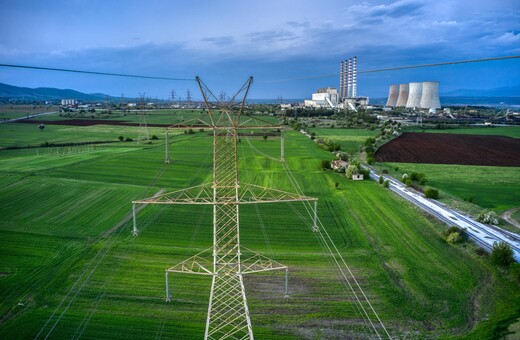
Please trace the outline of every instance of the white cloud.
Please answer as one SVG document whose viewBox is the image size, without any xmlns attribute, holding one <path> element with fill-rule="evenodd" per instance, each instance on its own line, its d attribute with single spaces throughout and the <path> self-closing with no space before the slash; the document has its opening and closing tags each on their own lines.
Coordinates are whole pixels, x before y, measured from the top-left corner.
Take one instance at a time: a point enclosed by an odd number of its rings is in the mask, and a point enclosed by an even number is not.
<svg viewBox="0 0 520 340">
<path fill-rule="evenodd" d="M 495 40 L 498 42 L 504 44 L 520 44 L 520 33 L 515 34 L 515 33 L 511 31 L 512 32 L 508 32 L 501 35 Z"/>
</svg>

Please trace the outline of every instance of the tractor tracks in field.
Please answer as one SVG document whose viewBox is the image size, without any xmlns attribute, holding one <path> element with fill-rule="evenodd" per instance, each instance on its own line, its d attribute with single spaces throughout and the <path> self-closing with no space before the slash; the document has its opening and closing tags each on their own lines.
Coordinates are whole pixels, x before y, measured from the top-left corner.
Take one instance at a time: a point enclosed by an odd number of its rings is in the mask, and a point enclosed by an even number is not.
<svg viewBox="0 0 520 340">
<path fill-rule="evenodd" d="M 352 246 L 353 242 L 349 235 L 349 234 L 346 229 L 346 227 L 342 220 L 337 218 L 334 207 L 332 203 L 329 199 L 325 199 L 324 201 L 327 208 L 328 212 L 332 219 L 334 223 L 334 224 L 339 231 L 345 246 Z"/>
<path fill-rule="evenodd" d="M 511 209 L 504 212 L 501 217 L 510 224 L 520 229 L 520 221 L 517 220 L 512 217 L 512 214 L 519 210 L 520 210 L 520 207 L 516 207 L 516 208 Z"/>
<path fill-rule="evenodd" d="M 115 227 L 111 228 L 109 232 L 100 236 L 100 241 L 103 240 L 105 241 L 78 277 L 72 286 L 63 298 L 49 318 L 42 327 L 39 332 L 35 337 L 35 339 L 41 338 L 45 339 L 49 337 L 69 308 L 76 299 L 97 269 L 115 244 L 125 227 L 134 215 L 129 211 Z M 142 209 L 147 205 L 141 205 L 138 209 Z M 161 190 L 154 195 L 158 195 L 163 191 Z M 89 320 L 91 316 L 87 316 L 87 321 Z M 80 335 L 83 331 L 82 329 Z"/>
</svg>

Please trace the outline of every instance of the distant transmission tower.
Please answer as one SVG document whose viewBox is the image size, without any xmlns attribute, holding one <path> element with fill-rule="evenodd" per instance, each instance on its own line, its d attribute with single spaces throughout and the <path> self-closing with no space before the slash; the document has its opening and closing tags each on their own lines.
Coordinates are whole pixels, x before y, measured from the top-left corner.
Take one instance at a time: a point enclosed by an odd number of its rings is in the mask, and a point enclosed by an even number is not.
<svg viewBox="0 0 520 340">
<path fill-rule="evenodd" d="M 140 92 L 140 115 L 139 113 L 140 119 L 138 137 L 137 142 L 138 144 L 145 143 L 149 143 L 150 139 L 149 133 L 146 121 L 145 102 L 145 93 L 141 94 Z"/>
<path fill-rule="evenodd" d="M 221 92 L 219 96 L 219 100 L 222 104 L 223 103 L 227 101 L 227 95 L 225 91 L 221 91 Z"/>
<path fill-rule="evenodd" d="M 191 91 L 188 89 L 186 93 L 186 96 L 187 108 L 191 108 L 192 104 L 192 98 Z"/>
<path fill-rule="evenodd" d="M 213 246 L 206 250 L 166 270 L 166 300 L 171 301 L 168 278 L 168 273 L 185 273 L 212 276 L 211 291 L 206 324 L 205 339 L 253 339 L 253 335 L 243 280 L 244 274 L 276 270 L 286 270 L 285 295 L 288 295 L 287 280 L 288 267 L 242 246 L 240 242 L 239 215 L 239 205 L 244 204 L 302 201 L 314 201 L 318 199 L 249 184 L 239 184 L 238 177 L 237 142 L 238 138 L 237 129 L 254 128 L 264 129 L 274 127 L 262 121 L 263 126 L 250 125 L 253 118 L 241 119 L 241 115 L 252 80 L 252 76 L 228 102 L 220 102 L 197 76 L 197 80 L 209 115 L 210 123 L 204 126 L 213 129 L 213 182 L 132 202 L 135 208 L 135 204 L 207 204 L 213 206 Z M 237 115 L 232 113 L 234 100 L 240 93 L 244 93 Z M 207 93 L 215 99 L 219 109 L 213 110 Z"/>
<path fill-rule="evenodd" d="M 170 164 L 171 162 L 169 148 L 169 131 L 167 127 L 165 130 L 165 164 Z"/>
</svg>

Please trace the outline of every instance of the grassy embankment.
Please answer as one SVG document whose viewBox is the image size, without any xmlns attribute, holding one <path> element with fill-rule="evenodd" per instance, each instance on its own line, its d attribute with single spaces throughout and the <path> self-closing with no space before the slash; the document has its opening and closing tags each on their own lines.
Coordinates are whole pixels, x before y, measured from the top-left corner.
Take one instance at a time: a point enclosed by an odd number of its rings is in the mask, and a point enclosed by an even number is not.
<svg viewBox="0 0 520 340">
<path fill-rule="evenodd" d="M 379 130 L 358 129 L 322 128 L 310 128 L 309 131 L 311 132 L 315 132 L 316 136 L 331 139 L 335 141 L 341 145 L 341 150 L 346 152 L 352 154 L 359 152 L 359 147 L 364 145 L 366 140 L 371 137 L 375 137 L 379 132 Z"/>
<path fill-rule="evenodd" d="M 130 200 L 150 196 L 161 188 L 173 190 L 211 181 L 211 142 L 206 133 L 173 137 L 171 148 L 173 164 L 163 167 L 163 141 L 144 146 L 133 143 L 110 144 L 101 151 L 71 155 L 66 159 L 50 156 L 37 156 L 24 150 L 0 151 L 0 233 L 2 256 L 0 260 L 0 311 L 3 316 L 0 326 L 0 338 L 34 338 L 42 328 L 45 336 L 56 322 L 51 337 L 138 338 L 164 337 L 199 338 L 203 335 L 210 280 L 206 277 L 171 275 L 173 302 L 164 304 L 164 270 L 211 245 L 211 207 L 148 206 L 138 216 L 140 237 L 131 237 L 131 221 L 117 225 L 130 213 Z M 319 160 L 332 156 L 298 133 L 289 131 L 286 143 L 287 163 L 306 194 L 320 198 L 319 216 L 362 285 L 391 334 L 437 337 L 465 334 L 469 337 L 490 338 L 517 316 L 520 297 L 516 284 L 503 277 L 468 249 L 448 245 L 440 236 L 444 228 L 375 183 L 347 181 L 336 174 L 319 170 Z M 339 284 L 337 273 L 312 232 L 293 212 L 287 203 L 244 207 L 241 211 L 242 245 L 261 252 L 290 267 L 290 299 L 283 300 L 283 274 L 274 273 L 246 277 L 245 284 L 255 335 L 259 338 L 345 337 L 353 333 L 366 334 L 367 330 L 347 290 Z M 273 136 L 264 141 L 261 137 L 239 145 L 241 181 L 294 192 L 283 166 L 264 155 L 279 157 L 279 143 Z M 17 123 L 7 134 L 0 134 L 1 143 L 18 138 L 16 130 L 24 127 Z M 91 138 L 89 128 L 77 128 L 77 138 Z M 293 208 L 305 213 L 299 204 Z M 334 189 L 334 182 L 340 182 L 339 189 Z M 31 143 L 40 144 L 36 136 Z"/>
</svg>

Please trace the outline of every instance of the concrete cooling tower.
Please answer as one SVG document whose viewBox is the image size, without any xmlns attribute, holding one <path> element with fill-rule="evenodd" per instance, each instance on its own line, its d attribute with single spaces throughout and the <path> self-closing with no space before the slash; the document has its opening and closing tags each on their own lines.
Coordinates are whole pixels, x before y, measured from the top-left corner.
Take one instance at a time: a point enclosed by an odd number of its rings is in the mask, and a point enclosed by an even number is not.
<svg viewBox="0 0 520 340">
<path fill-rule="evenodd" d="M 399 85 L 390 85 L 388 99 L 386 105 L 388 107 L 395 107 L 397 103 L 399 93 L 398 86 Z"/>
<path fill-rule="evenodd" d="M 405 107 L 408 100 L 409 90 L 409 84 L 400 84 L 399 87 L 399 93 L 396 105 L 398 107 Z"/>
<path fill-rule="evenodd" d="M 441 108 L 439 96 L 439 82 L 422 82 L 422 94 L 420 102 L 420 107 L 426 109 L 434 108 L 436 109 Z"/>
<path fill-rule="evenodd" d="M 406 108 L 419 108 L 420 106 L 422 94 L 423 84 L 419 82 L 412 82 L 410 83 L 409 84 L 409 92 L 408 99 L 406 103 Z"/>
</svg>

